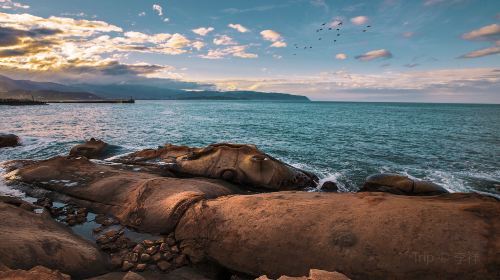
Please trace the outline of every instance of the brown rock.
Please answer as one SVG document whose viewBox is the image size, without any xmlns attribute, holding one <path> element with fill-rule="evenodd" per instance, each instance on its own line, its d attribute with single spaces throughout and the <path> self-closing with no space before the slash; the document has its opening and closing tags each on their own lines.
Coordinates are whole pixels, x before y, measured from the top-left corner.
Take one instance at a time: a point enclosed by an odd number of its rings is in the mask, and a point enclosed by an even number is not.
<svg viewBox="0 0 500 280">
<path fill-rule="evenodd" d="M 62 273 L 57 270 L 52 270 L 43 266 L 37 266 L 27 270 L 20 270 L 22 269 L 12 270 L 0 271 L 0 279 L 5 280 L 70 280 L 71 278 L 70 276 Z"/>
<path fill-rule="evenodd" d="M 76 145 L 76 146 L 72 148 L 70 152 L 70 156 L 83 156 L 89 158 L 98 158 L 104 155 L 104 153 L 108 145 L 105 142 L 92 138 L 88 141 L 87 141 L 83 144 Z"/>
<path fill-rule="evenodd" d="M 141 254 L 140 259 L 141 262 L 146 263 L 150 261 L 151 259 L 151 255 L 147 254 Z"/>
<path fill-rule="evenodd" d="M 55 221 L 46 213 L 40 214 L 34 213 L 4 202 L 0 202 L 0 250 L 0 262 L 13 269 L 29 269 L 37 265 L 42 265 L 49 268 L 56 268 L 62 272 L 77 278 L 83 278 L 104 273 L 110 265 L 106 259 L 94 245 L 69 231 L 66 227 Z"/>
<path fill-rule="evenodd" d="M 174 258 L 174 264 L 177 266 L 181 266 L 186 264 L 187 262 L 187 260 L 186 255 L 182 254 Z"/>
<path fill-rule="evenodd" d="M 157 253 L 153 255 L 152 258 L 153 261 L 156 262 L 160 261 L 162 258 L 162 257 L 161 253 Z"/>
<path fill-rule="evenodd" d="M 499 271 L 497 254 L 500 250 L 500 203 L 496 199 L 475 194 L 447 194 L 433 197 L 401 196 L 379 193 L 330 193 L 280 192 L 263 194 L 232 196 L 208 200 L 197 203 L 184 214 L 176 229 L 175 235 L 184 251 L 194 263 L 209 259 L 229 269 L 253 275 L 265 274 L 274 278 L 284 275 L 298 276 L 307 275 L 311 267 L 318 267 L 330 271 L 339 271 L 354 279 L 471 279 L 494 279 Z M 472 262 L 465 262 L 457 252 L 466 252 Z M 457 259 L 463 262 L 457 266 Z"/>
<path fill-rule="evenodd" d="M 156 174 L 127 171 L 115 166 L 100 165 L 83 158 L 73 158 L 58 157 L 32 164 L 7 174 L 7 178 L 15 179 L 27 183 L 51 182 L 51 180 L 78 180 L 78 187 L 67 187 L 56 183 L 43 185 L 43 187 L 72 197 L 75 202 L 98 213 L 105 213 L 115 216 L 122 224 L 146 232 L 157 234 L 172 232 L 183 212 L 193 203 L 205 198 L 211 198 L 235 193 L 239 191 L 237 187 L 226 182 L 210 179 L 182 179 L 161 177 Z"/>
<path fill-rule="evenodd" d="M 122 267 L 122 271 L 127 271 L 133 268 L 134 266 L 134 264 L 128 261 L 123 261 Z"/>
<path fill-rule="evenodd" d="M 144 263 L 140 263 L 135 266 L 135 270 L 140 272 L 145 270 L 147 266 L 148 265 Z"/>
<path fill-rule="evenodd" d="M 144 246 L 142 244 L 138 244 L 133 248 L 133 252 L 138 254 L 142 254 L 145 250 Z"/>
<path fill-rule="evenodd" d="M 163 271 L 167 271 L 171 266 L 172 265 L 168 262 L 164 260 L 157 262 L 157 265 L 159 269 Z"/>
<path fill-rule="evenodd" d="M 0 133 L 0 148 L 7 147 L 12 147 L 16 146 L 20 144 L 19 139 L 19 137 L 13 134 L 4 134 Z"/>
<path fill-rule="evenodd" d="M 437 195 L 447 193 L 449 192 L 442 187 L 434 183 L 427 181 L 423 181 L 409 178 L 409 177 L 397 174 L 376 174 L 368 177 L 360 191 L 377 192 L 386 192 L 401 195 L 413 195 L 420 196 Z"/>
<path fill-rule="evenodd" d="M 156 150 L 149 149 L 130 154 L 117 161 L 128 163 L 136 163 L 147 162 L 153 160 L 161 160 L 172 165 L 172 171 L 176 173 L 220 179 L 246 186 L 258 187 L 275 190 L 295 189 L 309 187 L 315 187 L 318 180 L 316 176 L 308 172 L 298 169 L 280 161 L 258 150 L 256 146 L 252 145 L 246 145 L 221 143 L 222 144 L 214 144 L 204 148 L 193 148 L 185 146 L 179 146 L 167 144 L 163 147 Z"/>
<path fill-rule="evenodd" d="M 158 250 L 158 247 L 156 246 L 150 246 L 152 247 L 148 247 L 146 250 L 146 253 L 150 255 L 154 255 Z"/>
<path fill-rule="evenodd" d="M 336 192 L 338 191 L 338 187 L 336 183 L 332 181 L 325 181 L 321 186 L 321 190 L 331 192 Z"/>
<path fill-rule="evenodd" d="M 147 279 L 138 274 L 134 272 L 130 271 L 120 280 L 145 280 Z"/>
</svg>

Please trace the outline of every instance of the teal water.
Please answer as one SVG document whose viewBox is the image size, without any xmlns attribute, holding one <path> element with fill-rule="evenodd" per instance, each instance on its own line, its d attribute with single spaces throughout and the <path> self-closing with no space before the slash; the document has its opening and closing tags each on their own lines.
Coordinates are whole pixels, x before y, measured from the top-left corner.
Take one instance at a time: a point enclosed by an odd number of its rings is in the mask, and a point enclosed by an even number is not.
<svg viewBox="0 0 500 280">
<path fill-rule="evenodd" d="M 14 107 L 0 106 L 0 132 L 14 133 L 22 137 L 24 146 L 0 150 L 0 160 L 27 158 L 41 159 L 68 152 L 71 146 L 85 138 L 96 137 L 114 145 L 113 154 L 120 154 L 143 148 L 152 147 L 168 143 L 202 146 L 217 142 L 252 143 L 264 151 L 295 166 L 315 172 L 322 178 L 337 181 L 343 191 L 356 191 L 368 175 L 383 172 L 398 172 L 422 179 L 429 179 L 453 191 L 479 191 L 497 194 L 496 184 L 500 184 L 500 105 L 432 104 L 306 102 L 200 101 L 139 101 L 135 104 L 53 104 L 46 106 Z"/>
</svg>

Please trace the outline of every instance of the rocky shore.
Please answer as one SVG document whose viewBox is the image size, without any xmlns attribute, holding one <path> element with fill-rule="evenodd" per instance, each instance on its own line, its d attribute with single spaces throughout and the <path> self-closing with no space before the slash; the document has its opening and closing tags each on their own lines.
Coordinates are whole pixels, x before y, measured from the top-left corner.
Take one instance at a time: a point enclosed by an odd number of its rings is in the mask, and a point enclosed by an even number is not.
<svg viewBox="0 0 500 280">
<path fill-rule="evenodd" d="M 92 139 L 73 148 L 68 156 L 58 156 L 44 160 L 20 160 L 3 162 L 5 181 L 25 192 L 31 200 L 0 196 L 0 279 L 175 279 L 482 279 L 497 279 L 500 274 L 500 204 L 496 198 L 470 193 L 449 193 L 443 188 L 431 182 L 415 180 L 398 174 L 379 174 L 369 177 L 359 193 L 338 193 L 334 181 L 318 185 L 318 177 L 310 172 L 296 168 L 262 152 L 256 146 L 221 143 L 199 148 L 167 144 L 157 149 L 148 149 L 103 161 L 108 145 L 103 141 Z"/>
</svg>

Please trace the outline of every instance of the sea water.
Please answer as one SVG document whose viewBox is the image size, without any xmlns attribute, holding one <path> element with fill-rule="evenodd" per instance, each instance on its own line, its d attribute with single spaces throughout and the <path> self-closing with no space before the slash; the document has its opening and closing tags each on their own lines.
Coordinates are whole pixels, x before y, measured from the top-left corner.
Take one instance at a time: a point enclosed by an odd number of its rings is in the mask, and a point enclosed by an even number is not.
<svg viewBox="0 0 500 280">
<path fill-rule="evenodd" d="M 155 148 L 166 143 L 202 146 L 217 142 L 250 143 L 273 156 L 293 165 L 316 173 L 324 180 L 336 181 L 342 191 L 357 191 L 368 175 L 384 172 L 402 173 L 415 178 L 431 180 L 454 192 L 480 191 L 498 195 L 497 189 L 500 182 L 500 105 L 440 104 L 382 103 L 299 102 L 226 101 L 139 101 L 134 104 L 52 104 L 45 106 L 24 106 L 16 107 L 0 106 L 0 132 L 17 134 L 21 137 L 23 146 L 0 149 L 0 161 L 14 159 L 42 159 L 67 153 L 72 146 L 91 137 L 99 138 L 113 145 L 109 157 L 145 148 Z"/>
</svg>

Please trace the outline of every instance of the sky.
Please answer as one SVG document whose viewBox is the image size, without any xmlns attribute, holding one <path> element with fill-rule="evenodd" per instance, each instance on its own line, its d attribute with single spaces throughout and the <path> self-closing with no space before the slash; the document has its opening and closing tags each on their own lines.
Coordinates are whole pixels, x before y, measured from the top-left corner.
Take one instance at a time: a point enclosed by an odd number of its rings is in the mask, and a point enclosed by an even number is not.
<svg viewBox="0 0 500 280">
<path fill-rule="evenodd" d="M 305 95 L 314 100 L 500 103 L 500 0 L 380 0 L 358 1 L 298 0 L 252 0 L 202 1 L 196 0 L 31 0 L 0 0 L 0 74 L 14 78 L 65 83 L 156 83 L 181 85 L 187 89 L 250 90 L 288 93 Z"/>
</svg>

